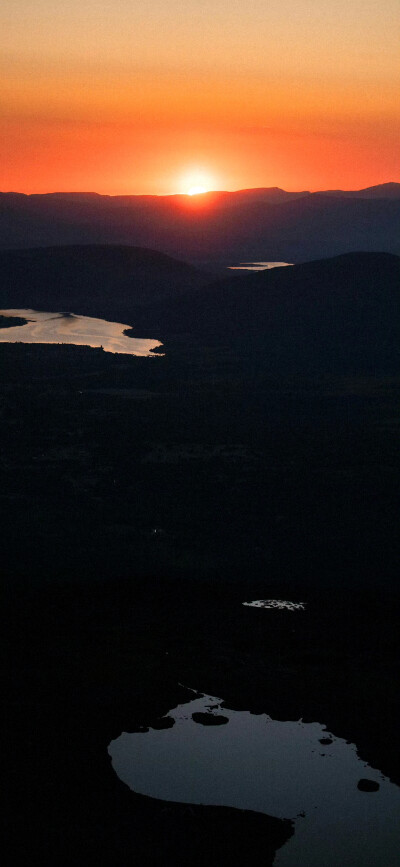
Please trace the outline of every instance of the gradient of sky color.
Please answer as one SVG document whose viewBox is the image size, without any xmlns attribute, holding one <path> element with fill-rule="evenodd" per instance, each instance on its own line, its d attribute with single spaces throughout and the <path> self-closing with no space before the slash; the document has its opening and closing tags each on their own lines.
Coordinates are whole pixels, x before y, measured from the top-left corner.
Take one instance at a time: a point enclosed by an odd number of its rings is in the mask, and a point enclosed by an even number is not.
<svg viewBox="0 0 400 867">
<path fill-rule="evenodd" d="M 196 183 L 221 189 L 277 185 L 290 189 L 353 188 L 399 179 L 400 85 L 400 3 L 396 0 L 254 0 L 247 4 L 233 0 L 150 0 L 146 3 L 135 0 L 69 0 L 2 0 L 0 15 L 1 87 L 0 149 L 0 189 L 39 192 L 54 190 L 96 190 L 103 193 L 180 193 Z"/>
</svg>

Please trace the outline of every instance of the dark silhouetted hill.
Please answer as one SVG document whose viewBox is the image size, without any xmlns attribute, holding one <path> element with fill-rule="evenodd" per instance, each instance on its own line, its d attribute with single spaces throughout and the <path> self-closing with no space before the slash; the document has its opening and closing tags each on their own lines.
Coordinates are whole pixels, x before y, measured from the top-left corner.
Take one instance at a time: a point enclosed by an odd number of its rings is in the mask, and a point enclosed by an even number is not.
<svg viewBox="0 0 400 867">
<path fill-rule="evenodd" d="M 210 276 L 203 274 L 194 267 L 152 250 L 125 246 L 72 246 L 68 247 L 50 247 L 22 250 L 0 251 L 0 307 L 4 309 L 11 308 L 27 308 L 69 311 L 91 315 L 108 315 L 114 319 L 139 306 L 196 290 L 210 282 Z"/>
<path fill-rule="evenodd" d="M 162 338 L 169 334 L 192 334 L 205 340 L 223 344 L 228 343 L 240 357 L 250 354 L 273 373 L 328 374 L 398 374 L 400 370 L 400 258 L 389 254 L 352 253 L 339 257 L 256 273 L 234 276 L 198 293 L 194 296 L 143 311 L 143 325 Z"/>
<path fill-rule="evenodd" d="M 133 324 L 136 333 L 150 333 L 162 340 L 177 336 L 231 346 L 235 355 L 253 354 L 261 365 L 276 373 L 377 373 L 396 374 L 400 368 L 400 258 L 392 254 L 359 252 L 257 273 L 233 272 L 225 279 L 217 280 L 191 266 L 152 250 L 118 246 L 72 246 L 0 252 L 0 308 L 34 308 L 101 316 Z"/>
<path fill-rule="evenodd" d="M 355 192 L 337 191 L 311 194 L 307 192 L 291 193 L 275 188 L 242 190 L 235 192 L 212 192 L 197 196 L 101 196 L 94 193 L 59 193 L 44 195 L 0 194 L 0 247 L 4 249 L 41 246 L 92 244 L 132 245 L 160 250 L 171 256 L 214 268 L 251 260 L 267 260 L 299 262 L 342 254 L 356 249 L 365 252 L 382 251 L 400 254 L 400 185 L 392 183 Z"/>
<path fill-rule="evenodd" d="M 376 199 L 380 198 L 391 199 L 400 199 L 400 184 L 393 182 L 386 183 L 369 187 L 356 191 L 330 190 L 325 192 L 324 194 L 334 196 L 349 198 Z"/>
</svg>

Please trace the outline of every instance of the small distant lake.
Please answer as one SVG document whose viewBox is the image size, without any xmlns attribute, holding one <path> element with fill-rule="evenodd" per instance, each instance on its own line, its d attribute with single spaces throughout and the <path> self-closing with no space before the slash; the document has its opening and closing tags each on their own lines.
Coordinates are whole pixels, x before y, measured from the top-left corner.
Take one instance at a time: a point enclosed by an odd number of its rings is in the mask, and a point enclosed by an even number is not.
<svg viewBox="0 0 400 867">
<path fill-rule="evenodd" d="M 275 268 L 292 266 L 293 263 L 279 262 L 268 261 L 270 262 L 263 262 L 241 263 L 238 265 L 232 266 L 228 266 L 228 270 L 233 270 L 260 271 L 273 269 Z"/>
<path fill-rule="evenodd" d="M 395 867 L 400 849 L 400 829 L 398 821 L 400 806 L 400 788 L 358 758 L 355 745 L 335 736 L 318 722 L 280 721 L 263 714 L 234 711 L 220 704 L 222 699 L 193 692 L 193 700 L 171 710 L 156 727 L 130 733 L 124 732 L 110 744 L 108 749 L 114 769 L 121 780 L 137 793 L 166 801 L 227 806 L 260 812 L 294 821 L 294 836 L 278 851 L 274 864 L 282 867 Z M 370 791 L 359 789 L 360 780 L 367 780 Z M 253 844 L 249 838 L 249 853 Z"/>
<path fill-rule="evenodd" d="M 0 311 L 1 316 L 11 318 L 20 318 L 28 322 L 0 328 L 0 342 L 19 342 L 29 344 L 68 344 L 101 348 L 106 352 L 155 357 L 151 351 L 163 344 L 154 339 L 132 338 L 123 333 L 131 329 L 130 325 L 69 313 L 36 311 L 29 309 L 8 309 Z"/>
<path fill-rule="evenodd" d="M 268 609 L 273 610 L 278 610 L 301 611 L 305 609 L 305 603 L 299 602 L 294 602 L 283 600 L 270 599 L 268 600 L 255 600 L 251 602 L 243 602 L 242 604 L 247 607 Z"/>
</svg>

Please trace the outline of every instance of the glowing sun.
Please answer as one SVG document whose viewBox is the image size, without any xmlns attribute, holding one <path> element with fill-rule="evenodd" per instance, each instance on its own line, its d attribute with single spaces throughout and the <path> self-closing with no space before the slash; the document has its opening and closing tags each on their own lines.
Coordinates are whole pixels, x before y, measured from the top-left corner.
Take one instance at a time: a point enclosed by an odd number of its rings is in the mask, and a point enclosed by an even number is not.
<svg viewBox="0 0 400 867">
<path fill-rule="evenodd" d="M 187 195 L 191 196 L 201 194 L 207 193 L 207 189 L 203 186 L 199 185 L 194 185 L 196 186 L 191 186 L 187 191 Z"/>
<path fill-rule="evenodd" d="M 177 186 L 181 193 L 191 197 L 194 196 L 203 195 L 216 189 L 216 180 L 212 173 L 207 168 L 199 167 L 190 167 L 182 173 Z"/>
</svg>

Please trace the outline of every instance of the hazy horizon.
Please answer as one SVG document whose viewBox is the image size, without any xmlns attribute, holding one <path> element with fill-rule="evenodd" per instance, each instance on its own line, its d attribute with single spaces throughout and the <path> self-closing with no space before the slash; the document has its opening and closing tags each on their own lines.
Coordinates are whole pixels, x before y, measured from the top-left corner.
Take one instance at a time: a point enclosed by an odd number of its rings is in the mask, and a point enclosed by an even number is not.
<svg viewBox="0 0 400 867">
<path fill-rule="evenodd" d="M 361 192 L 365 190 L 394 185 L 400 185 L 400 181 L 390 180 L 373 183 L 360 187 L 354 185 L 338 187 L 329 187 L 309 189 L 305 186 L 301 186 L 297 189 L 287 189 L 278 183 L 245 187 L 225 188 L 211 188 L 195 194 L 199 195 L 237 193 L 255 190 L 265 191 L 270 190 L 277 190 L 291 194 L 299 193 L 312 194 L 327 192 Z M 30 195 L 94 195 L 112 198 L 121 197 L 137 197 L 166 198 L 186 196 L 191 195 L 187 192 L 174 191 L 161 193 L 153 193 L 146 191 L 105 192 L 99 189 L 63 189 L 48 189 L 41 192 L 23 189 L 0 189 L 0 193 L 5 194 Z"/>
<path fill-rule="evenodd" d="M 387 0 L 378 5 L 355 0 L 315 5 L 311 0 L 273 0 L 268 4 L 255 0 L 250 8 L 234 0 L 206 0 L 202 3 L 153 0 L 145 6 L 135 0 L 121 0 L 111 8 L 107 0 L 71 1 L 67 7 L 59 0 L 36 0 L 3 0 L 0 16 L 3 112 L 0 121 L 0 189 L 28 189 L 35 194 L 51 189 L 101 189 L 104 194 L 122 194 L 131 189 L 152 194 L 183 193 L 195 185 L 215 189 L 253 188 L 276 183 L 287 189 L 363 188 L 399 174 L 398 131 L 399 125 L 398 2 Z"/>
</svg>

